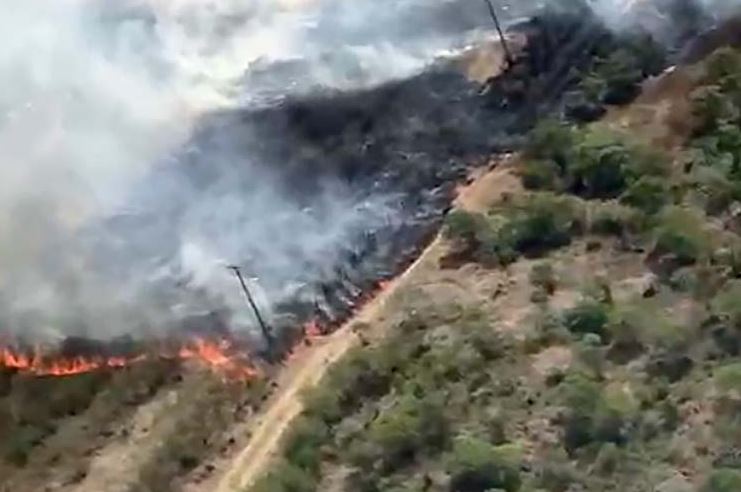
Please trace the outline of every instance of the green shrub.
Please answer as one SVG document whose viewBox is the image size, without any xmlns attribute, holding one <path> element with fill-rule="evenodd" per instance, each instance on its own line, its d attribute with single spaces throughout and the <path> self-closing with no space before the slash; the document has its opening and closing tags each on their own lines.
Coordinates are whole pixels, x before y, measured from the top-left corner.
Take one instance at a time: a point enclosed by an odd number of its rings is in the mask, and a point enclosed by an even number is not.
<svg viewBox="0 0 741 492">
<path fill-rule="evenodd" d="M 646 215 L 634 208 L 610 202 L 599 202 L 590 205 L 591 215 L 588 231 L 594 234 L 606 236 L 616 236 L 621 237 L 631 234 L 638 234 L 644 231 L 647 227 Z"/>
<path fill-rule="evenodd" d="M 584 218 L 578 203 L 568 198 L 556 196 L 549 193 L 537 193 L 526 197 L 519 203 L 512 204 L 503 212 L 506 220 L 497 232 L 498 242 L 501 251 L 509 250 L 530 256 L 536 256 L 569 244 L 573 235 L 580 233 L 583 228 Z"/>
<path fill-rule="evenodd" d="M 305 414 L 318 418 L 329 424 L 337 422 L 342 419 L 344 413 L 341 400 L 342 392 L 333 386 L 327 385 L 320 385 L 307 392 L 303 397 L 305 408 Z"/>
<path fill-rule="evenodd" d="M 733 469 L 720 469 L 712 472 L 700 490 L 703 492 L 736 492 L 741 490 L 741 471 Z"/>
<path fill-rule="evenodd" d="M 564 448 L 570 455 L 580 448 L 594 442 L 624 444 L 635 420 L 639 417 L 639 404 L 622 385 L 610 386 L 603 388 L 595 378 L 581 372 L 570 372 L 559 387 L 561 399 L 567 411 L 562 421 L 564 429 Z"/>
<path fill-rule="evenodd" d="M 447 425 L 441 404 L 430 397 L 422 399 L 406 395 L 391 408 L 382 413 L 380 417 L 371 424 L 368 434 L 368 440 L 375 448 L 375 461 L 379 461 L 388 469 L 394 469 L 404 466 L 414 459 L 417 455 L 430 449 L 438 448 L 444 444 L 447 438 Z"/>
<path fill-rule="evenodd" d="M 741 363 L 733 363 L 719 368 L 715 371 L 715 382 L 718 389 L 723 395 L 728 396 L 734 399 L 741 399 Z"/>
<path fill-rule="evenodd" d="M 602 475 L 611 475 L 617 472 L 624 458 L 624 452 L 613 443 L 609 442 L 602 445 L 595 459 L 594 468 L 596 472 Z"/>
<path fill-rule="evenodd" d="M 277 465 L 266 475 L 257 482 L 250 490 L 250 492 L 315 492 L 317 487 L 316 479 L 309 473 L 287 462 L 283 461 Z"/>
<path fill-rule="evenodd" d="M 541 121 L 530 133 L 524 151 L 525 159 L 544 161 L 553 163 L 559 170 L 564 170 L 572 157 L 576 142 L 576 136 L 572 127 L 557 120 L 549 119 Z"/>
<path fill-rule="evenodd" d="M 533 190 L 556 191 L 562 189 L 562 170 L 553 160 L 540 160 L 530 159 L 524 163 L 520 172 L 520 177 L 524 187 L 529 190 Z"/>
<path fill-rule="evenodd" d="M 722 124 L 739 119 L 739 110 L 728 97 L 724 93 L 721 87 L 717 85 L 710 85 L 697 88 L 691 95 L 693 113 L 696 123 L 696 132 L 700 135 L 705 135 L 717 129 Z"/>
<path fill-rule="evenodd" d="M 520 468 L 521 453 L 518 447 L 511 445 L 505 445 L 495 446 L 487 442 L 471 436 L 461 436 L 455 440 L 452 450 L 447 460 L 447 469 L 451 477 L 451 492 L 484 492 L 494 489 L 499 489 L 509 492 L 518 491 L 521 485 Z"/>
<path fill-rule="evenodd" d="M 570 169 L 571 177 L 570 183 L 572 191 L 588 198 L 610 198 L 617 197 L 626 187 L 628 183 L 625 172 L 625 167 L 629 164 L 630 157 L 625 149 L 618 145 L 614 145 L 601 148 L 595 148 L 583 147 L 580 151 L 578 159 Z"/>
<path fill-rule="evenodd" d="M 552 264 L 547 262 L 540 262 L 532 267 L 529 276 L 530 283 L 535 287 L 544 291 L 548 295 L 552 295 L 556 290 L 558 284 Z"/>
<path fill-rule="evenodd" d="M 704 220 L 695 212 L 685 208 L 675 207 L 670 207 L 661 214 L 660 221 L 655 233 L 656 237 L 654 250 L 654 254 L 672 254 L 680 265 L 692 264 L 705 257 L 710 253 L 711 245 L 711 239 L 705 228 Z"/>
<path fill-rule="evenodd" d="M 579 483 L 579 475 L 572 464 L 568 462 L 566 458 L 556 460 L 548 458 L 543 464 L 538 481 L 538 485 L 544 490 L 551 492 L 565 492 L 569 491 L 572 485 Z"/>
<path fill-rule="evenodd" d="M 313 419 L 309 417 L 301 417 L 297 422 L 292 425 L 291 431 L 286 441 L 284 451 L 284 455 L 291 464 L 312 472 L 317 472 L 321 463 L 321 447 L 330 439 L 329 428 L 325 422 L 319 419 Z"/>
<path fill-rule="evenodd" d="M 716 215 L 726 211 L 733 201 L 741 196 L 741 187 L 736 183 L 728 179 L 726 173 L 718 166 L 705 165 L 703 166 L 695 166 L 689 181 L 690 193 L 696 204 L 704 210 L 708 215 Z"/>
<path fill-rule="evenodd" d="M 722 47 L 709 56 L 706 62 L 706 77 L 704 82 L 707 84 L 717 83 L 730 76 L 734 76 L 741 72 L 741 52 L 734 48 L 730 47 Z"/>
<path fill-rule="evenodd" d="M 641 354 L 648 353 L 646 370 L 649 375 L 656 377 L 663 377 L 673 382 L 685 376 L 693 368 L 693 361 L 687 354 L 692 338 L 692 331 L 689 327 L 675 324 L 662 309 L 649 300 L 642 299 L 618 306 L 611 314 L 609 328 L 612 343 L 608 354 L 611 360 L 620 363 L 626 363 Z"/>
<path fill-rule="evenodd" d="M 650 177 L 643 177 L 634 183 L 621 195 L 620 200 L 621 203 L 640 209 L 649 214 L 655 214 L 665 206 L 669 201 L 668 190 L 665 179 Z"/>
<path fill-rule="evenodd" d="M 463 210 L 454 210 L 446 216 L 444 232 L 446 236 L 451 239 L 462 240 L 467 242 L 478 241 L 487 226 L 485 217 L 480 214 L 468 212 Z"/>
<path fill-rule="evenodd" d="M 636 345 L 646 348 L 676 350 L 684 350 L 689 342 L 691 333 L 689 329 L 675 324 L 660 307 L 649 300 L 637 300 L 619 306 L 611 313 L 609 327 L 610 337 L 615 344 Z"/>
<path fill-rule="evenodd" d="M 735 280 L 727 283 L 719 293 L 714 298 L 711 302 L 711 309 L 717 315 L 729 321 L 735 328 L 741 328 L 741 281 Z"/>
<path fill-rule="evenodd" d="M 568 174 L 569 189 L 574 193 L 589 198 L 613 198 L 618 196 L 631 184 L 643 177 L 667 175 L 668 164 L 665 156 L 640 143 L 629 141 L 622 135 L 602 128 L 592 128 L 581 135 L 573 160 L 569 163 Z"/>
<path fill-rule="evenodd" d="M 331 388 L 338 396 L 339 416 L 336 412 L 336 406 L 332 399 L 331 395 L 323 397 L 322 401 L 328 405 L 324 410 L 328 412 L 322 416 L 328 418 L 327 423 L 332 423 L 341 416 L 350 413 L 361 404 L 365 398 L 374 398 L 386 393 L 391 383 L 394 369 L 399 360 L 405 354 L 399 351 L 406 349 L 407 345 L 399 344 L 394 345 L 390 339 L 389 342 L 369 350 L 357 349 L 349 353 L 333 368 L 324 384 L 327 388 Z"/>
<path fill-rule="evenodd" d="M 591 299 L 584 299 L 576 306 L 566 311 L 563 315 L 563 324 L 570 332 L 576 335 L 594 334 L 599 335 L 603 340 L 608 334 L 606 329 L 609 318 L 608 309 L 606 305 Z"/>
<path fill-rule="evenodd" d="M 22 467 L 26 465 L 29 455 L 34 447 L 38 446 L 50 433 L 49 429 L 42 427 L 25 425 L 16 427 L 10 433 L 0 444 L 5 460 L 9 463 L 15 466 Z"/>
</svg>

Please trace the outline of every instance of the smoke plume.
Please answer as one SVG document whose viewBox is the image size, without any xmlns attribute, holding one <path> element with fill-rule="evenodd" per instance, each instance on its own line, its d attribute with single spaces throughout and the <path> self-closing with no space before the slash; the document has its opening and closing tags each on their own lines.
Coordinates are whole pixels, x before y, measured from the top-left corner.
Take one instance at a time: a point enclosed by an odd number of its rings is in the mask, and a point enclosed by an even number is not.
<svg viewBox="0 0 741 492">
<path fill-rule="evenodd" d="M 327 155 L 307 147 L 301 162 L 316 162 L 317 169 L 290 170 L 285 155 L 266 144 L 266 133 L 282 127 L 260 124 L 261 109 L 279 107 L 288 99 L 367 88 L 420 73 L 440 55 L 461 48 L 491 32 L 484 2 L 459 0 L 134 0 L 119 2 L 99 0 L 11 0 L 0 5 L 0 29 L 5 35 L 0 50 L 0 151 L 5 163 L 0 168 L 0 332 L 19 337 L 56 337 L 72 335 L 106 338 L 123 334 L 161 333 L 181 327 L 186 321 L 219 312 L 232 328 L 249 332 L 255 324 L 226 265 L 237 264 L 245 269 L 264 309 L 304 297 L 310 302 L 322 280 L 333 274 L 338 257 L 347 253 L 346 244 L 373 231 L 413 221 L 409 196 L 380 180 L 362 189 L 348 185 L 343 172 L 319 172 Z M 506 21 L 527 15 L 539 1 L 495 2 Z M 626 1 L 597 0 L 591 5 L 612 22 L 622 18 Z M 406 137 L 413 140 L 426 121 L 410 116 Z M 723 13 L 731 2 L 706 0 L 707 14 Z M 421 159 L 409 152 L 403 159 Z"/>
<path fill-rule="evenodd" d="M 310 201 L 294 199 L 280 180 L 280 156 L 269 162 L 252 156 L 247 145 L 240 154 L 214 144 L 204 151 L 193 138 L 206 114 L 267 105 L 295 94 L 366 87 L 419 72 L 441 52 L 466 45 L 482 27 L 483 6 L 468 2 L 408 0 L 404 1 L 196 0 L 138 0 L 111 2 L 94 0 L 10 1 L 0 6 L 0 28 L 6 35 L 0 50 L 0 150 L 5 161 L 0 176 L 0 331 L 23 337 L 84 335 L 98 338 L 171 329 L 190 316 L 224 309 L 235 328 L 254 324 L 243 308 L 236 282 L 224 266 L 237 262 L 259 278 L 264 307 L 295 294 L 327 265 L 348 238 L 376 224 L 398 220 L 391 205 L 400 197 L 382 193 L 360 197 L 340 180 L 327 177 L 316 182 Z"/>
</svg>

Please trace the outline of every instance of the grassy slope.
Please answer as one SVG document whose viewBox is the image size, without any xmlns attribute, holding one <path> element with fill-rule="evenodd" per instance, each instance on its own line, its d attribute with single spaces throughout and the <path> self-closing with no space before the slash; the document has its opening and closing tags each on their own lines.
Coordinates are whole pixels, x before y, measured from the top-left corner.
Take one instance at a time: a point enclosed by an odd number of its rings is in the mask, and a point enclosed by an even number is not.
<svg viewBox="0 0 741 492">
<path fill-rule="evenodd" d="M 738 423 L 741 370 L 737 364 L 741 337 L 737 301 L 741 296 L 738 277 L 737 162 L 741 157 L 737 136 L 741 95 L 739 56 L 725 52 L 701 67 L 682 68 L 653 85 L 635 104 L 586 129 L 550 128 L 513 169 L 540 191 L 516 190 L 489 203 L 479 195 L 476 214 L 454 214 L 447 230 L 451 254 L 443 263 L 449 267 L 398 293 L 398 323 L 382 338 L 354 351 L 333 367 L 317 389 L 307 396 L 306 408 L 286 440 L 284 452 L 271 473 L 251 489 L 255 492 L 388 491 L 584 490 L 741 491 Z M 697 86 L 713 86 L 698 101 L 689 94 Z"/>
</svg>

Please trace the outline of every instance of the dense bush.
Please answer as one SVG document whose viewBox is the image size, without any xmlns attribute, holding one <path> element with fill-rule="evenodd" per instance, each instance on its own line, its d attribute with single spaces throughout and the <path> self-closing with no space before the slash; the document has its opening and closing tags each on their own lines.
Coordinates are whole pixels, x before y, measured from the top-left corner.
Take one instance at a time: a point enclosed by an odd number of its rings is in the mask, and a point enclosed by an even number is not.
<svg viewBox="0 0 741 492">
<path fill-rule="evenodd" d="M 712 309 L 714 313 L 723 319 L 727 320 L 734 328 L 741 328 L 741 281 L 735 280 L 727 283 L 719 293 L 714 298 L 711 303 Z"/>
<path fill-rule="evenodd" d="M 694 91 L 691 96 L 693 107 L 693 115 L 696 121 L 697 133 L 701 135 L 706 135 L 716 130 L 722 125 L 728 122 L 737 120 L 740 115 L 738 109 L 718 85 L 711 85 L 701 87 Z"/>
<path fill-rule="evenodd" d="M 716 386 L 723 396 L 737 400 L 741 400 L 741 363 L 732 363 L 718 368 L 715 374 L 715 378 Z"/>
<path fill-rule="evenodd" d="M 455 440 L 452 450 L 448 458 L 447 470 L 451 477 L 451 492 L 484 492 L 496 489 L 511 492 L 519 490 L 521 483 L 519 470 L 520 462 L 520 449 L 513 445 L 505 445 L 495 446 L 483 440 L 470 436 L 461 436 Z"/>
<path fill-rule="evenodd" d="M 639 406 L 633 397 L 620 386 L 603 388 L 601 384 L 591 376 L 576 371 L 568 374 L 560 387 L 562 400 L 567 410 L 562 422 L 564 429 L 564 447 L 568 453 L 573 454 L 579 449 L 591 443 L 611 443 L 622 445 L 628 440 L 630 431 L 635 428 L 635 421 L 639 415 Z"/>
<path fill-rule="evenodd" d="M 321 447 L 327 442 L 330 437 L 330 430 L 326 423 L 320 419 L 306 416 L 299 418 L 293 426 L 290 433 L 286 440 L 285 449 L 285 455 L 288 461 L 304 470 L 308 470 L 314 472 L 318 471 L 321 460 Z"/>
<path fill-rule="evenodd" d="M 654 255 L 672 255 L 679 265 L 693 264 L 699 260 L 708 256 L 711 251 L 711 238 L 706 229 L 706 224 L 702 217 L 695 212 L 686 208 L 670 207 L 661 214 L 660 222 L 655 231 L 655 238 Z"/>
<path fill-rule="evenodd" d="M 572 333 L 579 336 L 590 334 L 594 334 L 598 335 L 603 339 L 608 335 L 607 328 L 609 317 L 609 308 L 604 304 L 593 299 L 584 299 L 576 306 L 566 311 L 563 315 L 563 322 L 565 327 Z"/>
<path fill-rule="evenodd" d="M 535 257 L 557 248 L 570 244 L 572 236 L 581 234 L 585 227 L 584 207 L 575 199 L 555 195 L 551 193 L 535 193 L 521 198 L 505 207 L 492 210 L 488 216 L 463 212 L 450 213 L 445 229 L 446 236 L 457 243 L 457 249 L 453 255 L 487 264 L 507 265 L 521 255 Z"/>
<path fill-rule="evenodd" d="M 741 490 L 741 471 L 733 469 L 720 469 L 712 472 L 700 490 L 700 492 L 735 492 Z"/>
<path fill-rule="evenodd" d="M 649 300 L 638 300 L 617 306 L 610 315 L 610 337 L 615 345 L 633 346 L 637 345 L 643 348 L 678 350 L 684 350 L 691 339 L 689 330 L 672 322 L 664 311 Z"/>
<path fill-rule="evenodd" d="M 49 427 L 45 427 L 28 425 L 24 425 L 15 428 L 3 438 L 2 447 L 4 458 L 8 463 L 21 467 L 26 465 L 30 454 L 33 448 L 39 445 L 52 431 Z"/>
<path fill-rule="evenodd" d="M 691 203 L 693 203 L 704 210 L 709 215 L 717 215 L 727 210 L 733 201 L 741 198 L 741 183 L 737 183 L 729 179 L 726 172 L 719 166 L 710 165 L 694 166 L 688 180 L 688 184 Z"/>
<path fill-rule="evenodd" d="M 622 205 L 612 202 L 595 202 L 590 205 L 590 222 L 588 228 L 589 232 L 597 235 L 625 237 L 631 235 L 639 235 L 648 227 L 646 215 L 634 208 Z"/>
<path fill-rule="evenodd" d="M 564 124 L 548 121 L 534 128 L 525 152 L 525 164 L 521 172 L 523 183 L 528 189 L 551 190 L 556 191 L 567 190 L 586 198 L 616 198 L 630 187 L 634 187 L 626 197 L 626 201 L 633 201 L 648 208 L 657 208 L 656 184 L 660 181 L 645 181 L 637 185 L 637 181 L 666 175 L 668 167 L 665 157 L 642 144 L 628 140 L 625 136 L 603 128 L 597 128 L 578 131 Z"/>
<path fill-rule="evenodd" d="M 665 179 L 650 177 L 643 177 L 634 183 L 621 195 L 620 199 L 621 203 L 640 209 L 649 214 L 654 214 L 661 210 L 669 201 L 670 197 L 668 187 Z"/>
<path fill-rule="evenodd" d="M 506 220 L 497 233 L 500 250 L 505 253 L 509 251 L 530 256 L 537 256 L 549 251 L 569 244 L 573 236 L 581 233 L 584 226 L 583 212 L 578 203 L 567 198 L 548 194 L 534 194 L 515 204 L 509 205 L 505 213 Z"/>
<path fill-rule="evenodd" d="M 446 218 L 444 232 L 447 237 L 451 239 L 460 240 L 468 242 L 481 241 L 482 237 L 486 232 L 487 226 L 486 219 L 483 215 L 469 212 L 462 210 L 453 210 Z"/>
<path fill-rule="evenodd" d="M 541 262 L 534 265 L 531 269 L 529 276 L 530 283 L 539 291 L 548 296 L 552 295 L 556 290 L 558 283 L 552 264 L 547 262 Z"/>
<path fill-rule="evenodd" d="M 384 467 L 393 469 L 404 466 L 414 459 L 417 455 L 441 448 L 448 439 L 446 422 L 441 402 L 431 396 L 420 398 L 405 396 L 394 407 L 389 409 L 371 424 L 368 435 L 370 443 L 375 447 L 376 455 L 374 461 L 379 461 Z"/>
<path fill-rule="evenodd" d="M 618 196 L 639 179 L 654 176 L 664 176 L 667 171 L 666 157 L 641 144 L 627 141 L 625 136 L 600 128 L 587 131 L 582 135 L 576 150 L 575 160 L 569 165 L 569 188 L 572 192 L 590 198 L 613 198 Z"/>
<path fill-rule="evenodd" d="M 562 172 L 566 169 L 573 156 L 578 135 L 572 127 L 562 123 L 557 120 L 547 119 L 539 123 L 530 133 L 524 151 L 524 157 L 529 160 L 535 160 L 551 162 Z"/>
<path fill-rule="evenodd" d="M 315 477 L 300 468 L 285 461 L 277 465 L 264 477 L 257 482 L 251 489 L 252 492 L 315 492 L 317 484 Z"/>
</svg>

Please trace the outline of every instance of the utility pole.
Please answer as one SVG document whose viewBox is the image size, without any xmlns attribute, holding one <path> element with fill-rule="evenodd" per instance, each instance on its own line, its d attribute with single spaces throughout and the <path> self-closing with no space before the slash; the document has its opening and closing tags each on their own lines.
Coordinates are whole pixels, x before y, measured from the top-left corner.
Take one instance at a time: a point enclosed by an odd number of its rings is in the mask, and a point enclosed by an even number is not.
<svg viewBox="0 0 741 492">
<path fill-rule="evenodd" d="M 268 345 L 268 351 L 272 354 L 274 339 L 270 329 L 264 320 L 251 294 L 243 277 L 240 267 L 231 265 L 227 267 L 234 272 L 239 281 L 246 298 L 257 320 L 263 335 Z"/>
<path fill-rule="evenodd" d="M 501 42 L 505 55 L 506 61 L 510 67 L 514 64 L 514 59 L 510 50 L 507 42 L 494 6 L 491 0 L 484 0 L 487 6 L 500 38 Z"/>
</svg>

